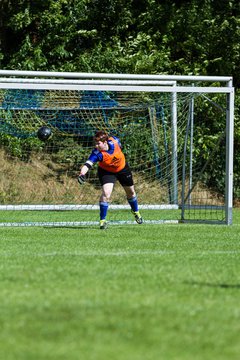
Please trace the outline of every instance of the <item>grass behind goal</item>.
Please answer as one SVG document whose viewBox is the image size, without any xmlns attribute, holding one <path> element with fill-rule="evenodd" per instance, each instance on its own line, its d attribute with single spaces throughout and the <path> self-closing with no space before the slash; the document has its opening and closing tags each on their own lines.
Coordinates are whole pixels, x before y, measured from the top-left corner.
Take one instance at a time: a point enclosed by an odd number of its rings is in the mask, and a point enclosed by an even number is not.
<svg viewBox="0 0 240 360">
<path fill-rule="evenodd" d="M 129 360 L 148 360 L 225 359 L 238 360 L 240 351 L 239 336 L 240 327 L 239 323 L 240 312 L 239 301 L 240 245 L 239 241 L 240 211 L 235 209 L 233 226 L 176 224 L 129 226 L 117 225 L 103 231 L 93 226 L 79 227 L 47 227 L 1 228 L 0 295 L 1 310 L 0 315 L 0 358 L 10 360 L 68 359 Z"/>
</svg>

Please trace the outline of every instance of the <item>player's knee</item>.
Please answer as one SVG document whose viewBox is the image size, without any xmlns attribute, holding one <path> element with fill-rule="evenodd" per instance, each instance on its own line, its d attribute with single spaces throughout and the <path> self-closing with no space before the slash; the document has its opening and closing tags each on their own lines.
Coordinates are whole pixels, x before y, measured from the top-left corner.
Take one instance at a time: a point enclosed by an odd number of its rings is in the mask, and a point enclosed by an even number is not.
<svg viewBox="0 0 240 360">
<path fill-rule="evenodd" d="M 100 201 L 105 202 L 109 202 L 110 200 L 110 195 L 106 194 L 102 194 L 100 198 Z"/>
<path fill-rule="evenodd" d="M 128 199 L 132 199 L 132 198 L 136 197 L 136 193 L 135 193 L 134 189 L 130 189 L 132 188 L 128 189 L 126 192 L 127 196 Z"/>
</svg>

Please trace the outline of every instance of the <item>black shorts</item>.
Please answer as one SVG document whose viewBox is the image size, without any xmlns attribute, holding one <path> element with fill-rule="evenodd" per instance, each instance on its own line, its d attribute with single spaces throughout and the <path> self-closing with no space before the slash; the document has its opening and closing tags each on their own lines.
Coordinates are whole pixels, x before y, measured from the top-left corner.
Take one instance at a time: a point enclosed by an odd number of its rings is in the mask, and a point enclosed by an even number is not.
<svg viewBox="0 0 240 360">
<path fill-rule="evenodd" d="M 98 167 L 98 174 L 101 185 L 103 185 L 107 183 L 111 183 L 115 184 L 116 180 L 118 180 L 122 186 L 130 186 L 134 185 L 133 180 L 132 173 L 130 168 L 128 164 L 126 164 L 124 168 L 120 171 L 116 173 L 111 172 L 101 168 L 102 167 Z"/>
</svg>

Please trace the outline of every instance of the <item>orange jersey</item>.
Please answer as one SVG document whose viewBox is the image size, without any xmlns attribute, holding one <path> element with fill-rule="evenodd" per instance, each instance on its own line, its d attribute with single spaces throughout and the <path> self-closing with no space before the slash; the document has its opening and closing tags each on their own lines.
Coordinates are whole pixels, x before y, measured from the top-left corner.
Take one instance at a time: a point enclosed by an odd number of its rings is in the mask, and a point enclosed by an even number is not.
<svg viewBox="0 0 240 360">
<path fill-rule="evenodd" d="M 112 136 L 108 139 L 111 140 L 114 145 L 114 150 L 112 154 L 110 154 L 106 151 L 101 151 L 101 152 L 103 156 L 103 160 L 98 163 L 99 167 L 100 167 L 108 171 L 116 173 L 117 172 L 121 171 L 125 166 L 126 162 L 125 157 L 117 141 Z"/>
</svg>

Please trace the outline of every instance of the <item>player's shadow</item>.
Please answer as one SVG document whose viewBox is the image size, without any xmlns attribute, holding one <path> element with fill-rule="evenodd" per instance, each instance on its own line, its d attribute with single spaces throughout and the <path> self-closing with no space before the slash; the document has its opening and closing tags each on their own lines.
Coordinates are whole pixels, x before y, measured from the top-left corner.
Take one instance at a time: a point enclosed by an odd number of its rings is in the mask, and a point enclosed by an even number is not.
<svg viewBox="0 0 240 360">
<path fill-rule="evenodd" d="M 236 284 L 218 283 L 203 282 L 191 281 L 185 281 L 184 283 L 188 285 L 198 286 L 207 287 L 211 287 L 227 289 L 239 289 L 240 291 L 240 284 Z"/>
</svg>

